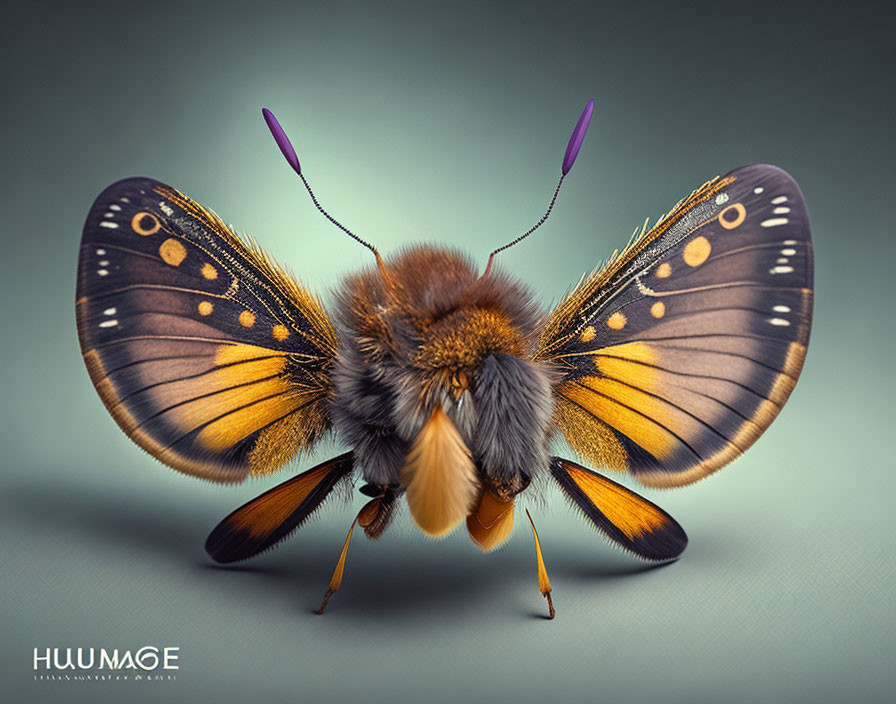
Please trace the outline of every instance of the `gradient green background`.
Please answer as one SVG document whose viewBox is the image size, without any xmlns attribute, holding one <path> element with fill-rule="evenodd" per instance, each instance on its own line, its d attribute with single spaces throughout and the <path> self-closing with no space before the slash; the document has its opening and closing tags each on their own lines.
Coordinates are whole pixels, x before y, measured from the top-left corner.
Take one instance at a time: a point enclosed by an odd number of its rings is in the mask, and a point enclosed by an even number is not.
<svg viewBox="0 0 896 704">
<path fill-rule="evenodd" d="M 8 701 L 211 701 L 613 702 L 890 701 L 896 692 L 892 424 L 894 316 L 894 51 L 888 5 L 755 3 L 594 4 L 358 3 L 127 4 L 21 4 L 18 19 L 5 18 L 2 219 L 3 474 L 0 483 L 2 686 Z M 522 522 L 506 548 L 483 558 L 461 533 L 430 543 L 404 520 L 379 543 L 355 542 L 343 586 L 325 617 L 313 616 L 353 513 L 337 503 L 283 547 L 237 569 L 215 569 L 201 547 L 209 529 L 232 508 L 275 483 L 272 479 L 224 489 L 169 472 L 140 451 L 117 430 L 93 390 L 78 354 L 73 311 L 75 265 L 82 224 L 94 196 L 115 179 L 142 174 L 171 183 L 254 235 L 316 291 L 325 292 L 370 256 L 320 218 L 277 152 L 258 113 L 265 104 L 277 113 L 296 145 L 306 171 L 327 208 L 387 252 L 411 241 L 450 242 L 484 262 L 488 252 L 530 226 L 540 216 L 555 182 L 569 131 L 587 98 L 598 101 L 591 131 L 549 225 L 501 261 L 532 285 L 546 305 L 617 247 L 647 215 L 655 217 L 703 180 L 745 163 L 779 163 L 799 181 L 809 204 L 816 245 L 816 320 L 803 378 L 778 421 L 746 456 L 712 479 L 675 492 L 644 492 L 680 519 L 692 542 L 679 563 L 652 570 L 607 546 L 551 491 L 536 512 L 559 613 L 554 623 L 543 620 L 531 537 Z M 175 683 L 84 684 L 32 682 L 32 647 L 136 648 L 147 644 L 181 646 L 181 667 Z"/>
</svg>

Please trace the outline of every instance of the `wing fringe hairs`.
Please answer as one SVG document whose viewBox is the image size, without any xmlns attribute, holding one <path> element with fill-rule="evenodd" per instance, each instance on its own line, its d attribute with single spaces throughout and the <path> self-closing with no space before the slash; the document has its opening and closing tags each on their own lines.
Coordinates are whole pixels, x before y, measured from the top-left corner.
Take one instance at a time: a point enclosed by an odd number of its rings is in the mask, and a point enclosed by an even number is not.
<svg viewBox="0 0 896 704">
<path fill-rule="evenodd" d="M 238 233 L 232 226 L 227 224 L 215 211 L 192 200 L 173 187 L 161 185 L 155 189 L 158 194 L 171 200 L 205 224 L 253 262 L 268 278 L 289 294 L 292 299 L 297 302 L 308 316 L 314 330 L 322 333 L 309 340 L 335 356 L 337 348 L 337 339 L 335 331 L 325 312 L 322 300 L 303 286 L 294 274 L 268 254 L 252 235 Z"/>
<path fill-rule="evenodd" d="M 705 201 L 734 180 L 728 176 L 723 178 L 718 176 L 705 183 L 677 202 L 671 209 L 661 216 L 648 231 L 646 219 L 639 232 L 637 227 L 628 244 L 621 250 L 615 250 L 605 262 L 580 279 L 579 283 L 564 295 L 551 315 L 547 324 L 541 334 L 536 359 L 547 358 L 553 350 L 565 341 L 559 334 L 565 326 L 580 308 L 582 304 L 602 288 L 619 269 L 670 228 L 693 207 Z"/>
</svg>

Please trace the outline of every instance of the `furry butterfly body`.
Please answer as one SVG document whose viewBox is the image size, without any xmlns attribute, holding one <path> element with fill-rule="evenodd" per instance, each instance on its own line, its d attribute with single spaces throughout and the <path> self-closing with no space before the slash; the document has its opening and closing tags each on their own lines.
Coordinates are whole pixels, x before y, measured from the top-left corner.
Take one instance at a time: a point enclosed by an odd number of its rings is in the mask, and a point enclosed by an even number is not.
<svg viewBox="0 0 896 704">
<path fill-rule="evenodd" d="M 512 532 L 516 498 L 537 475 L 551 476 L 574 506 L 613 542 L 645 560 L 674 560 L 687 544 L 685 533 L 667 513 L 626 488 L 570 460 L 550 456 L 551 441 L 561 433 L 584 460 L 604 468 L 628 472 L 646 486 L 682 486 L 712 473 L 746 450 L 770 424 L 793 389 L 805 356 L 811 320 L 812 253 L 807 213 L 797 184 L 777 167 L 761 165 L 741 168 L 701 186 L 602 268 L 585 279 L 550 312 L 543 310 L 525 284 L 491 265 L 484 274 L 465 256 L 442 247 L 411 247 L 343 281 L 331 313 L 256 245 L 242 240 L 213 213 L 169 186 L 147 179 L 131 179 L 111 185 L 95 202 L 85 225 L 79 264 L 77 311 L 79 336 L 89 373 L 103 401 L 122 429 L 145 450 L 176 470 L 221 483 L 279 470 L 331 431 L 352 450 L 287 481 L 233 512 L 210 534 L 206 549 L 221 563 L 244 559 L 273 546 L 301 525 L 338 483 L 358 475 L 370 500 L 355 519 L 371 538 L 386 531 L 398 501 L 407 501 L 415 522 L 427 535 L 443 535 L 465 521 L 471 540 L 484 551 L 500 546 Z M 341 583 L 348 538 L 327 596 Z M 547 578 L 536 533 L 542 593 L 551 594 Z"/>
</svg>

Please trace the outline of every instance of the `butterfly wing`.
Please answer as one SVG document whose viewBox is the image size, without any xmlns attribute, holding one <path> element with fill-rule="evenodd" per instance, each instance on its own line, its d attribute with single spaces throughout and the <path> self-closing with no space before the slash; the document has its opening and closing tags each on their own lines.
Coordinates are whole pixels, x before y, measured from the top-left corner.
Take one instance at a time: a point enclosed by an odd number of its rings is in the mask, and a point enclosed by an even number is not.
<svg viewBox="0 0 896 704">
<path fill-rule="evenodd" d="M 628 489 L 574 462 L 558 457 L 552 457 L 549 468 L 552 475 L 568 498 L 595 526 L 602 533 L 622 548 L 646 560 L 663 561 L 675 559 L 683 552 L 687 544 L 687 536 L 679 524 L 661 508 Z"/>
<path fill-rule="evenodd" d="M 206 549 L 210 556 L 220 563 L 229 563 L 249 558 L 273 547 L 299 528 L 327 497 L 338 482 L 347 476 L 353 468 L 353 454 L 349 452 L 327 461 L 271 489 L 232 512 L 213 529 L 206 542 Z"/>
<path fill-rule="evenodd" d="M 698 189 L 603 268 L 582 282 L 553 312 L 542 335 L 537 358 L 554 362 L 563 372 L 556 389 L 557 422 L 571 446 L 588 461 L 613 469 L 629 470 L 642 484 L 659 487 L 681 486 L 711 474 L 745 451 L 773 421 L 794 387 L 804 362 L 811 324 L 813 263 L 809 222 L 804 199 L 795 181 L 781 169 L 766 164 L 740 168 Z"/>
<path fill-rule="evenodd" d="M 150 179 L 136 178 L 114 183 L 97 198 L 87 218 L 80 248 L 76 308 L 79 338 L 89 374 L 103 402 L 125 433 L 153 456 L 178 471 L 219 482 L 239 482 L 249 474 L 275 471 L 302 449 L 308 448 L 329 426 L 327 399 L 330 392 L 329 370 L 336 350 L 336 335 L 321 305 L 253 244 L 244 242 L 214 214 L 170 187 Z"/>
</svg>

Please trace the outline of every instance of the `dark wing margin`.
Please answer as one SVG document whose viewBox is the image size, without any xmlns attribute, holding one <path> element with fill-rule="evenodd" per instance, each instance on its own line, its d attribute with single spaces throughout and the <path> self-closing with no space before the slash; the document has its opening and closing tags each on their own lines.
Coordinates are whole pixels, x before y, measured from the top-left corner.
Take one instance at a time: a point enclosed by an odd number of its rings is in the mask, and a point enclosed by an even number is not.
<svg viewBox="0 0 896 704">
<path fill-rule="evenodd" d="M 550 463 L 550 472 L 570 501 L 609 539 L 624 549 L 644 559 L 654 561 L 667 561 L 677 558 L 687 546 L 687 536 L 679 524 L 661 508 L 626 488 L 569 460 L 553 456 Z"/>
<path fill-rule="evenodd" d="M 306 519 L 319 507 L 336 485 L 350 473 L 353 467 L 353 455 L 348 451 L 278 485 L 232 512 L 213 529 L 206 542 L 206 551 L 218 563 L 230 563 L 246 559 L 275 546 L 303 524 Z"/>
<path fill-rule="evenodd" d="M 628 470 L 645 486 L 674 487 L 697 481 L 724 466 L 747 449 L 773 421 L 794 388 L 804 362 L 812 319 L 813 256 L 808 214 L 800 188 L 786 172 L 769 164 L 739 168 L 700 187 L 599 271 L 583 281 L 553 312 L 541 337 L 537 359 L 555 363 L 563 376 L 555 389 L 557 422 L 573 449 L 590 462 L 612 469 Z"/>
<path fill-rule="evenodd" d="M 146 451 L 175 470 L 217 482 L 239 482 L 249 475 L 276 471 L 301 450 L 308 449 L 329 427 L 329 371 L 336 349 L 336 335 L 321 304 L 253 243 L 244 241 L 216 215 L 169 186 L 143 177 L 115 182 L 96 199 L 87 218 L 80 248 L 76 306 L 79 339 L 88 372 L 103 402 L 124 432 Z"/>
</svg>

